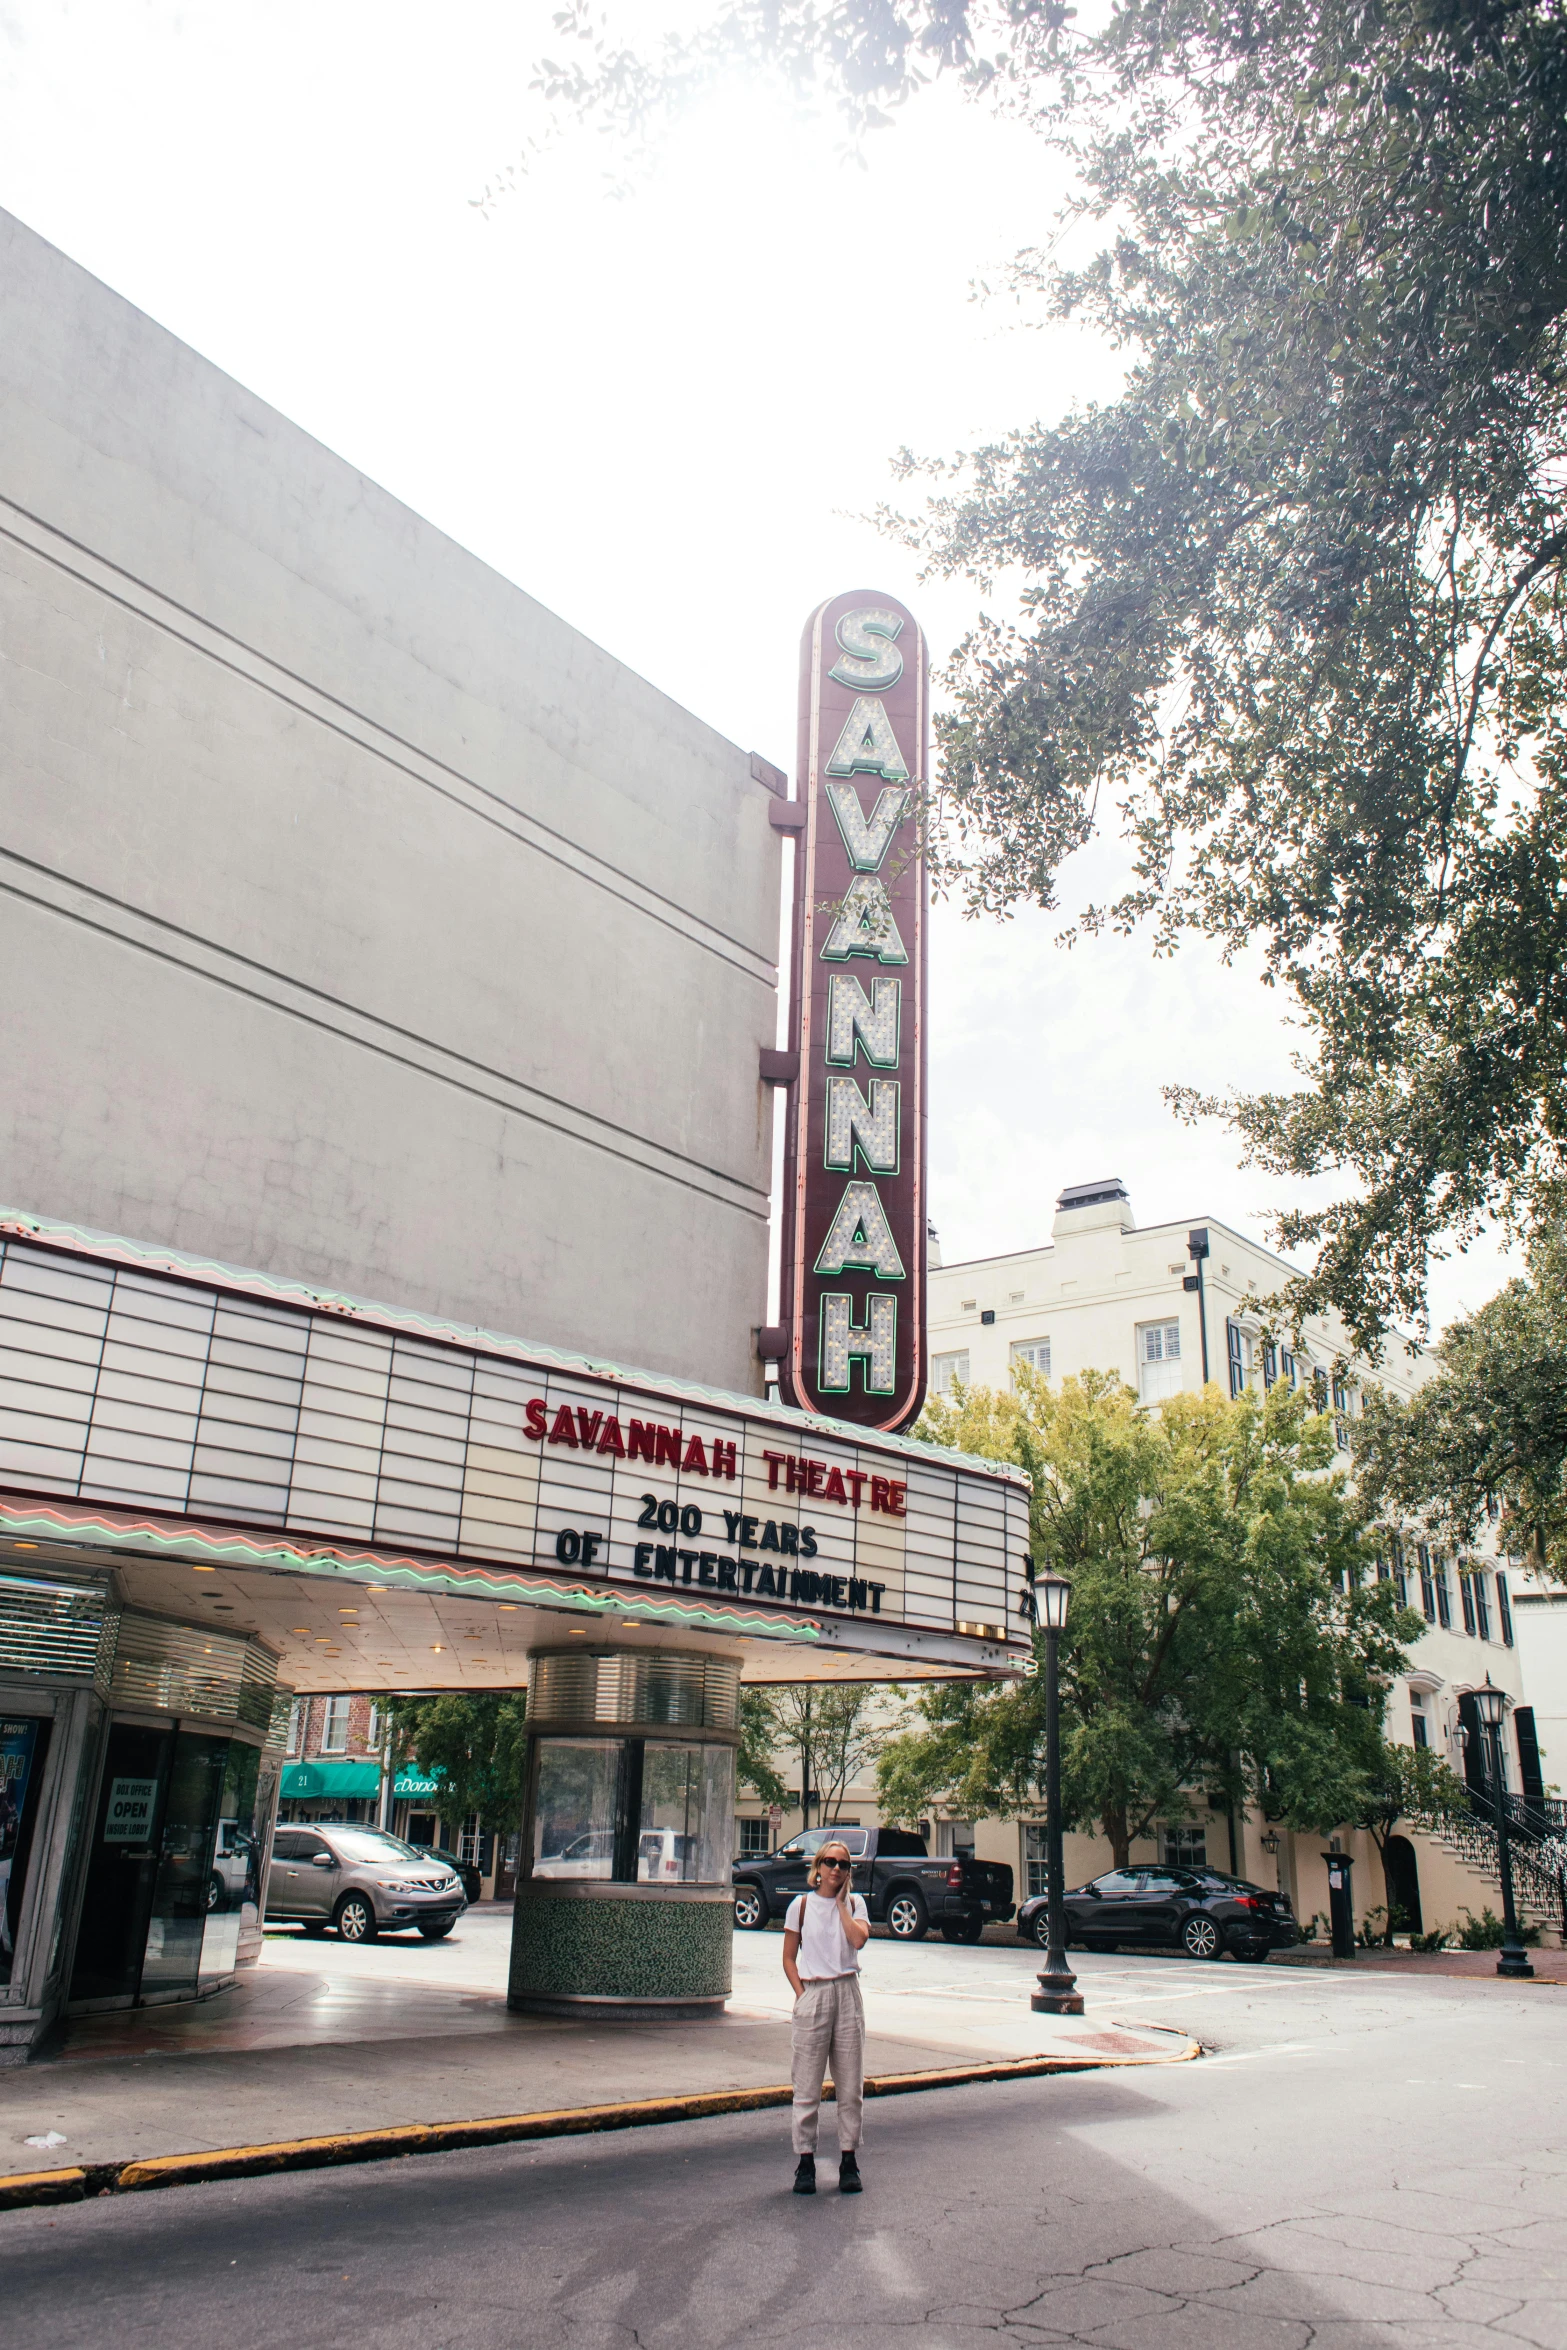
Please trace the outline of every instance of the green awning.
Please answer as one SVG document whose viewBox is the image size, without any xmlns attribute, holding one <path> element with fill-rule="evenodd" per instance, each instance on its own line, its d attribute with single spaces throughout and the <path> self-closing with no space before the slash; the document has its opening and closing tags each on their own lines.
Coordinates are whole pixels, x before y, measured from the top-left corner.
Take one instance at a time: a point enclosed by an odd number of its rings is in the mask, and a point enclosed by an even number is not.
<svg viewBox="0 0 1567 2350">
<path fill-rule="evenodd" d="M 441 1791 L 441 1782 L 437 1776 L 426 1776 L 412 1770 L 404 1770 L 397 1775 L 393 1784 L 393 1796 L 397 1799 L 427 1799 L 437 1797 Z"/>
<path fill-rule="evenodd" d="M 328 1761 L 300 1763 L 287 1766 L 282 1775 L 280 1795 L 283 1799 L 317 1798 L 372 1799 L 379 1794 L 381 1779 L 380 1767 L 374 1762 Z"/>
</svg>

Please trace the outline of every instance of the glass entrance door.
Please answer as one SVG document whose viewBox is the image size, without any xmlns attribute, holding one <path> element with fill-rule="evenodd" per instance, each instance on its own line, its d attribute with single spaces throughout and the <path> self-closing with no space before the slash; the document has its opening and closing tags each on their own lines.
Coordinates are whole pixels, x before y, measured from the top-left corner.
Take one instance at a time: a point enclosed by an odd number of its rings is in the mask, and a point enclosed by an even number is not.
<svg viewBox="0 0 1567 2350">
<path fill-rule="evenodd" d="M 163 1809 L 174 1739 L 173 1726 L 159 1728 L 118 1722 L 111 1724 L 88 1864 L 71 1990 L 71 2001 L 133 2001 L 137 1993 L 158 1866 Z"/>
<path fill-rule="evenodd" d="M 228 1737 L 180 1728 L 175 1737 L 140 1984 L 142 2001 L 191 1996 L 196 1989 L 214 1871 L 213 1861 L 230 1745 Z"/>
</svg>

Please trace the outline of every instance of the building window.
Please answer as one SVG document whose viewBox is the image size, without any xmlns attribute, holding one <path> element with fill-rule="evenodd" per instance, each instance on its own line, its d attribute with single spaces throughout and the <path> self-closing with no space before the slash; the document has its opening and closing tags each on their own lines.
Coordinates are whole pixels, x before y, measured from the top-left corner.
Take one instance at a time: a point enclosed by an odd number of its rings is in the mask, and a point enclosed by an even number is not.
<svg viewBox="0 0 1567 2350">
<path fill-rule="evenodd" d="M 373 1700 L 369 1706 L 366 1741 L 372 1749 L 378 1748 L 381 1740 L 382 1721 L 381 1707 Z"/>
<path fill-rule="evenodd" d="M 1392 1571 L 1400 1605 L 1405 1607 L 1409 1605 L 1407 1580 L 1402 1542 L 1395 1536 L 1390 1538 L 1390 1554 Z"/>
<path fill-rule="evenodd" d="M 1014 1304 L 1019 1304 L 1025 1301 L 1025 1292 L 1021 1291 L 1013 1291 L 1009 1293 L 1009 1303 Z"/>
<path fill-rule="evenodd" d="M 1459 1590 L 1463 1628 L 1466 1634 L 1473 1637 L 1476 1631 L 1476 1618 L 1473 1574 L 1459 1570 Z"/>
<path fill-rule="evenodd" d="M 960 1311 L 969 1312 L 977 1310 L 977 1299 L 960 1300 Z"/>
<path fill-rule="evenodd" d="M 1434 1579 L 1438 1618 L 1441 1628 L 1450 1630 L 1452 1626 L 1451 1596 L 1449 1578 L 1446 1563 L 1438 1561 L 1434 1569 Z"/>
<path fill-rule="evenodd" d="M 1418 1749 L 1428 1749 L 1430 1744 L 1429 1727 L 1423 1708 L 1423 1702 L 1418 1693 L 1411 1692 L 1411 1724 L 1413 1745 Z"/>
<path fill-rule="evenodd" d="M 340 1753 L 346 1750 L 348 1736 L 351 1699 L 347 1696 L 333 1696 L 326 1700 L 321 1745 L 322 1753 Z"/>
<path fill-rule="evenodd" d="M 1146 1403 L 1156 1402 L 1180 1392 L 1183 1386 L 1179 1321 L 1168 1321 L 1140 1326 L 1138 1333 L 1139 1381 L 1142 1400 Z"/>
<path fill-rule="evenodd" d="M 1010 1346 L 1010 1359 L 1014 1366 L 1020 1363 L 1026 1364 L 1041 1376 L 1048 1379 L 1051 1375 L 1051 1340 L 1046 1337 L 1040 1339 L 1016 1342 Z"/>
<path fill-rule="evenodd" d="M 1428 1623 L 1436 1623 L 1435 1592 L 1430 1553 L 1427 1545 L 1421 1544 L 1416 1546 L 1421 1588 L 1421 1605 Z"/>
<path fill-rule="evenodd" d="M 1227 1336 L 1229 1387 L 1232 1398 L 1238 1398 L 1247 1386 L 1250 1363 L 1250 1337 L 1235 1321 L 1231 1320 L 1227 1322 Z"/>
<path fill-rule="evenodd" d="M 1031 1899 L 1045 1895 L 1048 1891 L 1047 1834 L 1045 1823 L 1029 1823 L 1023 1827 L 1023 1857 L 1027 1896 Z"/>
<path fill-rule="evenodd" d="M 943 1397 L 950 1394 L 955 1384 L 969 1385 L 970 1358 L 967 1350 L 932 1355 L 930 1366 L 930 1390 L 934 1396 Z"/>
<path fill-rule="evenodd" d="M 300 1754 L 304 1742 L 309 1703 L 308 1699 L 296 1698 L 291 1707 L 288 1729 L 287 1753 L 292 1756 Z"/>
<path fill-rule="evenodd" d="M 1509 1594 L 1505 1575 L 1498 1571 L 1495 1580 L 1502 1642 L 1511 1648 L 1514 1644 L 1514 1634 Z"/>
<path fill-rule="evenodd" d="M 1340 1414 L 1347 1416 L 1350 1410 L 1349 1388 L 1341 1374 L 1335 1373 L 1332 1382 L 1332 1398 L 1334 1410 Z"/>
<path fill-rule="evenodd" d="M 1298 1388 L 1301 1382 L 1301 1372 L 1297 1358 L 1293 1351 L 1286 1348 L 1279 1351 L 1279 1365 L 1280 1375 L 1292 1389 Z"/>
<path fill-rule="evenodd" d="M 480 1840 L 480 1821 L 477 1812 L 468 1816 L 461 1828 L 458 1841 L 458 1856 L 460 1860 L 471 1865 L 478 1863 Z"/>
<path fill-rule="evenodd" d="M 1161 1858 L 1167 1867 L 1207 1867 L 1206 1829 L 1187 1825 L 1164 1827 L 1161 1836 Z"/>
<path fill-rule="evenodd" d="M 1266 1341 L 1262 1348 L 1262 1367 L 1264 1391 L 1270 1390 L 1276 1382 L 1278 1375 L 1278 1349 L 1272 1341 Z"/>
<path fill-rule="evenodd" d="M 975 1832 L 973 1821 L 943 1820 L 936 1821 L 935 1853 L 937 1857 L 952 1858 L 965 1856 L 972 1859 L 974 1855 Z"/>
<path fill-rule="evenodd" d="M 1488 1641 L 1493 1637 L 1487 1578 L 1483 1573 L 1477 1573 L 1473 1579 L 1473 1597 L 1479 1635 L 1481 1639 Z"/>
<path fill-rule="evenodd" d="M 737 1849 L 740 1857 L 765 1857 L 771 1852 L 771 1834 L 769 1820 L 764 1817 L 740 1817 L 737 1821 Z"/>
</svg>

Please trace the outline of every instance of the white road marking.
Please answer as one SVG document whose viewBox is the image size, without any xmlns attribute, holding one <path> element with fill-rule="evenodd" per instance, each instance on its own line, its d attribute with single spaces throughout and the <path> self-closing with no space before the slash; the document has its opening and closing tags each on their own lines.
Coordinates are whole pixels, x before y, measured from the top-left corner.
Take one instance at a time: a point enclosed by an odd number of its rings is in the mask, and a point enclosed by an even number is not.
<svg viewBox="0 0 1567 2350">
<path fill-rule="evenodd" d="M 1299 2043 L 1284 2043 L 1253 2050 L 1231 2052 L 1203 2059 L 1205 2066 L 1211 2066 L 1253 2061 L 1264 2057 L 1305 2052 L 1324 2044 L 1303 2042 Z"/>
</svg>

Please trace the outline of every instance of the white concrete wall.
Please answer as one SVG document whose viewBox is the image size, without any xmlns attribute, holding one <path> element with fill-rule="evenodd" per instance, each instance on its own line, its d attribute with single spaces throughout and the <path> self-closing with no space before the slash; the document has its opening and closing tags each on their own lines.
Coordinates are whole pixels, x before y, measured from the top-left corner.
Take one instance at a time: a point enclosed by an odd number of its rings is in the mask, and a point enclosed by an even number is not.
<svg viewBox="0 0 1567 2350">
<path fill-rule="evenodd" d="M 0 1055 L 0 1198 L 8 1204 L 735 1388 L 758 1386 L 749 1332 L 764 1316 L 771 1096 L 756 1080 L 758 1048 L 774 1040 L 780 845 L 748 758 L 12 220 L 0 214 L 0 971 L 7 1013 Z"/>
</svg>

